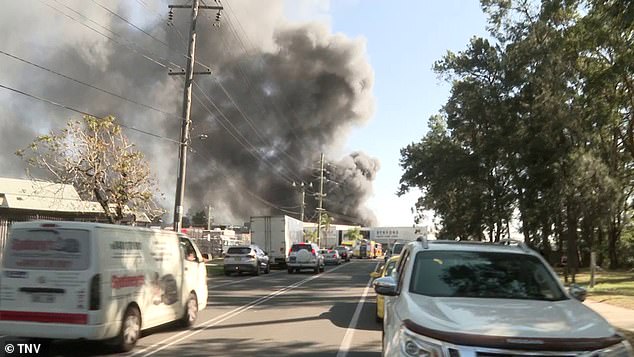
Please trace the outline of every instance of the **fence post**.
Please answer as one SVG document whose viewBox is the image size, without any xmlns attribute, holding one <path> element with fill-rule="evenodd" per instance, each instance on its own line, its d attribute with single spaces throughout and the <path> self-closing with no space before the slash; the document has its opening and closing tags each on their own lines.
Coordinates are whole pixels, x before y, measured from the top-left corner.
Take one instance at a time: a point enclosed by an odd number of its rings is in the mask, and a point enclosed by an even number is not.
<svg viewBox="0 0 634 357">
<path fill-rule="evenodd" d="M 590 283 L 589 287 L 592 288 L 594 287 L 595 283 L 596 260 L 596 252 L 591 252 L 590 267 Z"/>
</svg>

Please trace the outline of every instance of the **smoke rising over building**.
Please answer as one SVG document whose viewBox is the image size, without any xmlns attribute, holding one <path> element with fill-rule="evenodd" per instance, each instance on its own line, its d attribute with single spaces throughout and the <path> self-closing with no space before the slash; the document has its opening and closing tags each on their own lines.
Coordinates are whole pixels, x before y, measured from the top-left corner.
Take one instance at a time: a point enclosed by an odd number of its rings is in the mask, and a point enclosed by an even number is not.
<svg viewBox="0 0 634 357">
<path fill-rule="evenodd" d="M 291 23 L 284 19 L 283 1 L 233 1 L 225 3 L 219 26 L 214 26 L 216 13 L 201 10 L 199 14 L 196 61 L 199 72 L 210 66 L 212 75 L 196 75 L 193 90 L 191 152 L 188 158 L 186 206 L 196 210 L 210 204 L 214 206 L 217 220 L 239 221 L 251 215 L 299 211 L 300 198 L 291 182 L 316 182 L 319 153 L 325 151 L 329 164 L 324 207 L 340 219 L 369 224 L 374 222 L 374 214 L 364 206 L 380 163 L 361 152 L 343 155 L 341 151 L 351 129 L 364 124 L 373 114 L 373 72 L 368 62 L 363 41 L 332 33 L 326 25 L 317 23 Z M 175 140 L 179 140 L 183 77 L 167 75 L 168 69 L 177 71 L 184 67 L 189 27 L 189 10 L 174 11 L 174 26 L 166 26 L 167 3 L 157 1 L 76 1 L 67 2 L 45 1 L 30 4 L 6 3 L 0 18 L 0 42 L 4 51 L 129 99 L 174 114 L 170 115 L 111 96 L 0 54 L 0 83 L 99 116 L 112 114 L 125 124 Z M 5 175 L 23 175 L 24 164 L 12 153 L 31 142 L 36 135 L 61 127 L 77 114 L 0 89 L 0 165 Z M 177 144 L 128 130 L 129 137 L 147 153 L 165 195 L 173 198 L 177 165 Z M 316 203 L 308 191 L 306 218 L 312 218 Z M 149 33 L 154 39 L 113 15 L 108 9 Z M 164 206 L 171 212 L 173 203 L 169 199 Z"/>
</svg>

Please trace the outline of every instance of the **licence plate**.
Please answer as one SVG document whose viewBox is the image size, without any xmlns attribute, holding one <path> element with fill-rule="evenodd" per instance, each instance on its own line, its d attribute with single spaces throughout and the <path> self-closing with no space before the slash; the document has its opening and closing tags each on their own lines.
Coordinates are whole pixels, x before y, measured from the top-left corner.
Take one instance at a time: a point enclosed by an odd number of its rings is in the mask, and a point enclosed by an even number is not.
<svg viewBox="0 0 634 357">
<path fill-rule="evenodd" d="M 37 303 L 54 303 L 55 301 L 55 295 L 51 294 L 43 293 L 32 293 L 31 298 L 32 302 Z"/>
<path fill-rule="evenodd" d="M 241 259 L 241 257 L 236 257 L 234 258 L 236 261 L 240 261 Z"/>
</svg>

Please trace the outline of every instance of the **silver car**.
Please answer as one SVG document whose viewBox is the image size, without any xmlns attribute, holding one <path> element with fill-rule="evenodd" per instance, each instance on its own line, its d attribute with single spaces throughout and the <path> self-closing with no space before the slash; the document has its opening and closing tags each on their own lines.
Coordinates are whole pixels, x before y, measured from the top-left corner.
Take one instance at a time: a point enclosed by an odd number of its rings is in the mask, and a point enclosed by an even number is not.
<svg viewBox="0 0 634 357">
<path fill-rule="evenodd" d="M 339 254 L 338 251 L 330 249 L 323 249 L 319 252 L 324 256 L 324 260 L 325 264 L 332 264 L 337 265 L 341 264 L 341 259 Z"/>
<path fill-rule="evenodd" d="M 566 290 L 548 264 L 540 255 L 521 243 L 513 246 L 511 241 L 506 245 L 470 242 L 466 243 L 451 241 L 432 241 L 422 240 L 405 245 L 396 268 L 391 275 L 374 280 L 375 291 L 385 297 L 383 336 L 383 356 L 604 356 L 619 357 L 632 356 L 631 346 L 605 319 L 580 302 L 585 295 L 583 289 L 576 287 Z"/>
<path fill-rule="evenodd" d="M 228 248 L 224 258 L 224 272 L 227 276 L 234 272 L 240 273 L 243 272 L 248 272 L 254 275 L 259 275 L 261 271 L 267 274 L 270 272 L 269 256 L 256 245 L 251 245 L 249 246 L 233 246 Z"/>
<path fill-rule="evenodd" d="M 313 243 L 296 243 L 291 246 L 287 263 L 288 273 L 298 272 L 302 269 L 312 269 L 315 274 L 324 271 L 325 264 L 323 255 L 321 254 L 318 246 Z"/>
</svg>

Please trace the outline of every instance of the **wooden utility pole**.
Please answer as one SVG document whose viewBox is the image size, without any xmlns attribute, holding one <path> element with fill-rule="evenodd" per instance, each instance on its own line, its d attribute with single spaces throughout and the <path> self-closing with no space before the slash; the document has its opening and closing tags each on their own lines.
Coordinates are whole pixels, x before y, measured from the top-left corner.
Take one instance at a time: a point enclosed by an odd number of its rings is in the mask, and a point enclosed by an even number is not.
<svg viewBox="0 0 634 357">
<path fill-rule="evenodd" d="M 320 158 L 320 187 L 318 197 L 319 204 L 317 209 L 318 213 L 318 233 L 317 237 L 318 244 L 321 248 L 321 229 L 323 206 L 323 201 L 324 193 L 323 195 L 324 181 L 324 155 L 325 154 L 321 153 Z"/>
<path fill-rule="evenodd" d="M 183 202 L 185 186 L 187 151 L 189 143 L 190 126 L 191 122 L 191 107 L 192 87 L 194 72 L 196 40 L 196 25 L 199 8 L 209 9 L 222 10 L 223 6 L 200 6 L 200 0 L 193 0 L 192 5 L 169 5 L 169 9 L 180 8 L 191 8 L 192 12 L 192 17 L 190 31 L 190 39 L 188 49 L 187 63 L 185 72 L 170 72 L 169 75 L 185 75 L 185 84 L 184 89 L 181 132 L 180 139 L 179 162 L 177 182 L 175 198 L 174 221 L 173 227 L 175 231 L 180 232 L 182 227 L 183 207 Z"/>
<path fill-rule="evenodd" d="M 207 229 L 210 230 L 211 230 L 212 216 L 212 206 L 210 205 L 208 205 L 207 222 Z"/>
</svg>

